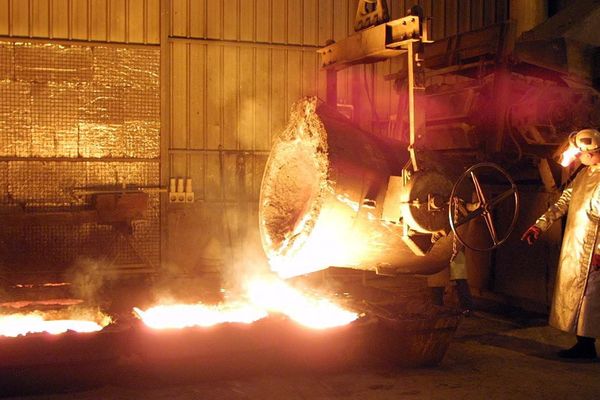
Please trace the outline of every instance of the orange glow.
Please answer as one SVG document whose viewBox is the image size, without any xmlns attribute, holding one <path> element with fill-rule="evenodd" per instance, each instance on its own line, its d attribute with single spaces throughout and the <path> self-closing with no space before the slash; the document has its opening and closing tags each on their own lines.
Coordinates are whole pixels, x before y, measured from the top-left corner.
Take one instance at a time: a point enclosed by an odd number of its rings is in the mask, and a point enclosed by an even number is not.
<svg viewBox="0 0 600 400">
<path fill-rule="evenodd" d="M 0 336 L 16 337 L 33 333 L 40 333 L 59 334 L 67 332 L 68 330 L 84 333 L 99 331 L 110 322 L 110 318 L 105 316 L 98 322 L 88 320 L 66 319 L 49 319 L 39 312 L 24 314 L 18 314 L 0 315 Z"/>
<path fill-rule="evenodd" d="M 368 259 L 370 254 L 379 250 L 368 246 L 368 241 L 364 240 L 364 236 L 357 236 L 353 228 L 359 207 L 357 203 L 353 202 L 347 197 L 337 195 L 337 202 L 332 203 L 330 207 L 321 210 L 320 215 L 312 230 L 304 228 L 308 214 L 300 223 L 291 236 L 294 240 L 284 241 L 278 252 L 272 252 L 269 256 L 270 269 L 283 278 L 289 278 L 325 269 L 331 266 L 339 266 L 350 267 L 358 265 L 361 260 Z"/>
<path fill-rule="evenodd" d="M 151 308 L 145 311 L 135 307 L 134 312 L 147 326 L 156 329 L 183 328 L 197 326 L 207 327 L 226 322 L 245 323 L 251 323 L 268 315 L 263 310 L 253 307 L 249 304 L 226 304 L 213 306 L 201 304 L 194 304 L 190 305 L 182 304 L 175 304 L 171 305 L 162 305 Z"/>
<path fill-rule="evenodd" d="M 358 315 L 354 312 L 346 310 L 326 299 L 309 296 L 290 286 L 280 280 L 255 280 L 248 283 L 248 297 L 252 303 L 270 312 L 275 312 L 287 315 L 291 319 L 304 326 L 315 329 L 325 329 L 345 325 L 357 319 Z"/>
<path fill-rule="evenodd" d="M 228 303 L 212 306 L 201 304 L 188 305 L 180 304 L 156 306 L 144 311 L 134 307 L 135 314 L 148 326 L 155 329 L 180 328 L 195 326 L 205 327 L 227 322 L 250 323 L 265 317 L 270 313 L 280 313 L 285 315 L 300 324 L 315 329 L 323 329 L 348 324 L 359 317 L 356 313 L 346 310 L 326 299 L 308 296 L 293 288 L 280 280 L 257 279 L 248 282 L 246 287 L 247 293 L 247 302 Z"/>
<path fill-rule="evenodd" d="M 579 149 L 572 145 L 568 145 L 570 146 L 562 153 L 560 162 L 561 166 L 566 167 L 570 165 L 576 158 L 579 155 L 580 151 Z"/>
</svg>

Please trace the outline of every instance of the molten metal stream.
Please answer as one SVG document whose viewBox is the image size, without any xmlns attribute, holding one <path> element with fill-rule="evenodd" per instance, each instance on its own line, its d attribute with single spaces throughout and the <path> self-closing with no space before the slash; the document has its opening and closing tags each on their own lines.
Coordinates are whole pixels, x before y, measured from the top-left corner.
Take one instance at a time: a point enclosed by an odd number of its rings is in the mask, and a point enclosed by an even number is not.
<svg viewBox="0 0 600 400">
<path fill-rule="evenodd" d="M 90 320 L 66 319 L 51 319 L 40 312 L 25 314 L 18 314 L 0 315 L 0 336 L 16 337 L 33 333 L 39 333 L 60 334 L 69 331 L 84 333 L 99 331 L 110 322 L 110 318 L 105 316 L 98 322 Z"/>
<path fill-rule="evenodd" d="M 214 306 L 202 304 L 184 305 L 185 304 L 161 305 L 146 310 L 134 309 L 137 316 L 148 326 L 155 329 L 180 328 L 195 326 L 205 327 L 227 322 L 246 323 L 251 323 L 265 317 L 270 313 L 278 313 L 286 315 L 301 325 L 315 329 L 324 329 L 348 324 L 358 318 L 358 314 L 344 309 L 328 300 L 307 295 L 279 280 L 256 279 L 247 283 L 247 301 L 226 303 Z"/>
</svg>

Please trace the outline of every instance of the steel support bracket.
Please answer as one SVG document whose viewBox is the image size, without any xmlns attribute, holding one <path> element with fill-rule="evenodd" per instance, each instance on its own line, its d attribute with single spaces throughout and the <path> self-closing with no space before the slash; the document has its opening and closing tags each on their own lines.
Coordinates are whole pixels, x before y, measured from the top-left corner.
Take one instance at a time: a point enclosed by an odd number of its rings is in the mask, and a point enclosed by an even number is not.
<svg viewBox="0 0 600 400">
<path fill-rule="evenodd" d="M 340 70 L 356 64 L 372 63 L 385 60 L 407 52 L 403 48 L 409 42 L 415 42 L 420 40 L 419 18 L 415 16 L 409 16 L 365 29 L 339 41 L 324 47 L 317 52 L 321 55 L 321 68 Z"/>
</svg>

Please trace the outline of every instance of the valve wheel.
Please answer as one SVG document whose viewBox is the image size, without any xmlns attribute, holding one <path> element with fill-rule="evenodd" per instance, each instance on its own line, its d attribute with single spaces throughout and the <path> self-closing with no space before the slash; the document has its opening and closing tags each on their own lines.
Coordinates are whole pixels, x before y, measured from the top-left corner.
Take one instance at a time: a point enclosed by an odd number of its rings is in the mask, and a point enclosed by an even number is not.
<svg viewBox="0 0 600 400">
<path fill-rule="evenodd" d="M 496 164 L 488 162 L 484 162 L 472 166 L 461 175 L 453 186 L 448 209 L 450 226 L 457 240 L 467 248 L 477 251 L 489 251 L 495 249 L 506 241 L 514 229 L 517 220 L 519 208 L 519 197 L 517 187 L 510 175 L 502 168 Z M 489 235 L 493 244 L 488 247 L 478 247 L 466 241 L 459 233 L 457 229 L 460 226 L 480 217 L 484 219 Z M 496 196 L 491 198 L 486 194 L 478 176 L 483 170 L 491 171 L 496 175 L 500 175 L 500 178 L 510 184 L 510 189 L 507 190 Z M 499 236 L 496 227 L 493 216 L 495 211 L 499 205 L 512 199 L 513 205 L 513 213 L 511 222 L 508 228 L 503 234 Z M 459 190 L 464 186 L 463 184 L 469 177 L 473 185 L 478 204 L 476 210 L 468 211 L 460 204 L 465 202 L 458 196 Z"/>
</svg>

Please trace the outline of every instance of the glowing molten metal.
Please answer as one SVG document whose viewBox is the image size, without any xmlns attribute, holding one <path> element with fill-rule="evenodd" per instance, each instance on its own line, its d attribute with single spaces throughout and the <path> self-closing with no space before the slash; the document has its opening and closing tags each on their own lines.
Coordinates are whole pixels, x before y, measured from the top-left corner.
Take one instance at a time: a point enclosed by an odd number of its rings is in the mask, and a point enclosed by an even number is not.
<svg viewBox="0 0 600 400">
<path fill-rule="evenodd" d="M 30 313 L 28 314 L 20 314 L 0 315 L 0 336 L 16 337 L 33 333 L 39 333 L 60 334 L 69 331 L 74 331 L 84 333 L 99 331 L 110 322 L 110 318 L 106 317 L 101 321 L 97 322 L 89 320 L 65 319 L 48 319 L 41 313 Z"/>
<path fill-rule="evenodd" d="M 137 315 L 148 326 L 155 329 L 180 328 L 195 326 L 206 327 L 226 322 L 251 323 L 265 317 L 270 313 L 280 313 L 285 315 L 300 324 L 315 329 L 324 329 L 347 324 L 353 321 L 359 316 L 355 313 L 344 309 L 328 300 L 314 297 L 304 294 L 281 281 L 267 279 L 250 281 L 247 285 L 247 302 L 227 303 L 212 306 L 203 304 L 185 305 L 180 304 L 156 306 L 144 311 L 137 308 L 133 309 Z"/>
</svg>

